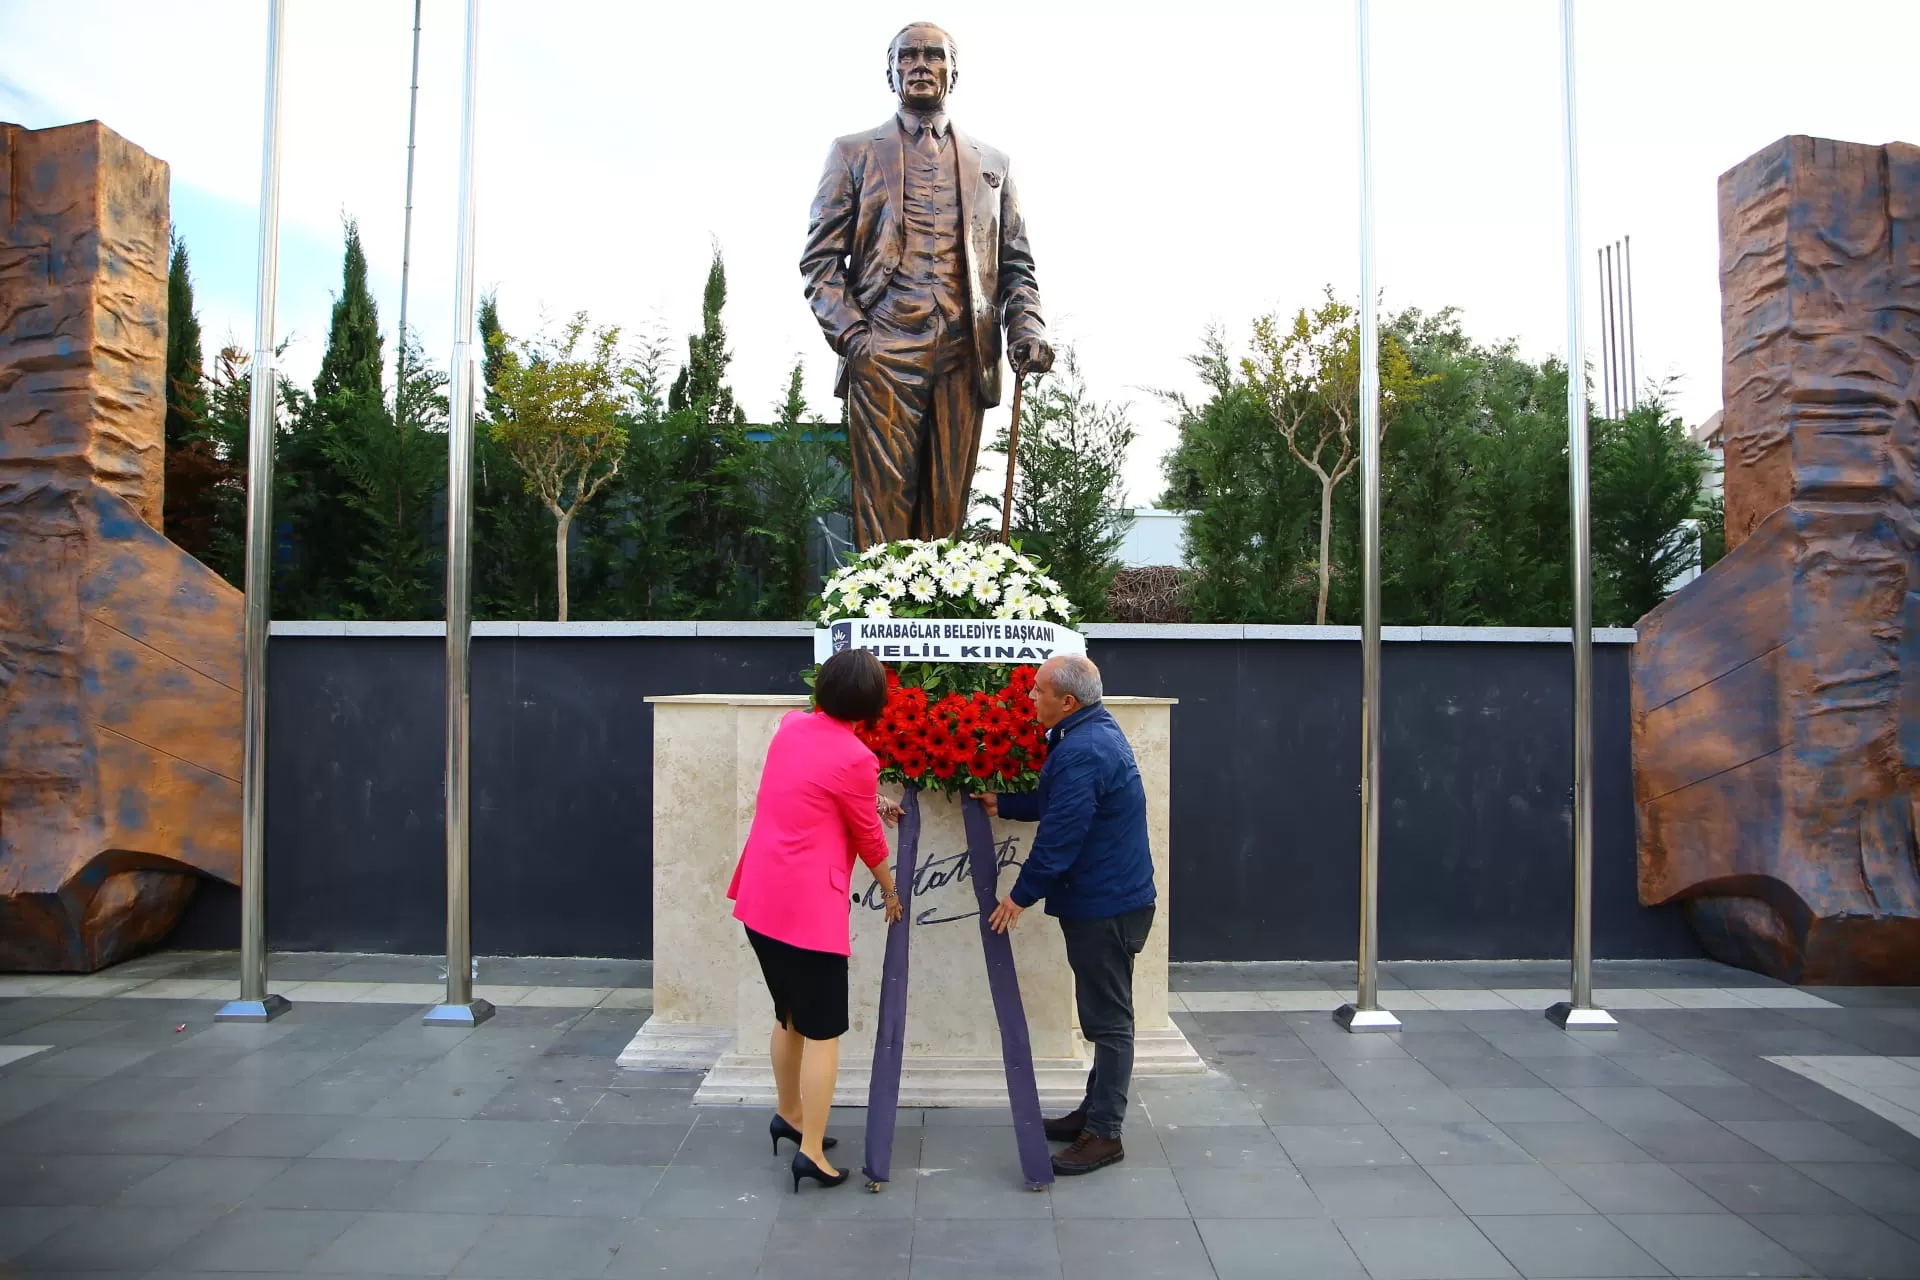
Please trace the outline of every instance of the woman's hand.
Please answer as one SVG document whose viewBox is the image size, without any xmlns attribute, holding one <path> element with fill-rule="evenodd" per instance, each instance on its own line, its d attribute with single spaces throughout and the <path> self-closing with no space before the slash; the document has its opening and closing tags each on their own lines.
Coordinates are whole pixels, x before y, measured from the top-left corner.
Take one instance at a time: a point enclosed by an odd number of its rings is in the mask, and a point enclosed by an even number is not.
<svg viewBox="0 0 1920 1280">
<path fill-rule="evenodd" d="M 899 922 L 903 917 L 903 905 L 897 893 L 889 891 L 883 891 L 883 901 L 887 923 L 891 924 Z"/>
<path fill-rule="evenodd" d="M 877 799 L 877 811 L 883 822 L 890 826 L 896 826 L 904 812 L 902 806 L 883 796 Z"/>
</svg>

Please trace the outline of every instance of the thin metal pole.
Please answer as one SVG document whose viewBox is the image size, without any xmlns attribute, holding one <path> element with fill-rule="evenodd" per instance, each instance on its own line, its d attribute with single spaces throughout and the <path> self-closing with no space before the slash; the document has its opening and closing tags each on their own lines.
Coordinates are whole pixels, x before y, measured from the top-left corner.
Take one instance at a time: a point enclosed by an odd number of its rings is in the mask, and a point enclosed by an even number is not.
<svg viewBox="0 0 1920 1280">
<path fill-rule="evenodd" d="M 427 1012 L 428 1025 L 474 1026 L 493 1015 L 491 1003 L 473 996 L 471 971 L 469 829 L 470 670 L 469 665 L 470 615 L 469 542 L 472 489 L 472 442 L 476 373 L 472 338 L 475 322 L 475 140 L 480 0 L 467 0 L 459 180 L 455 310 L 448 482 L 449 503 L 446 602 L 446 918 L 447 988 L 445 1003 Z"/>
<path fill-rule="evenodd" d="M 403 224 L 403 258 L 400 285 L 396 363 L 395 424 L 398 431 L 404 433 L 404 399 L 406 387 L 407 322 L 414 179 L 422 0 L 415 0 L 412 51 L 412 64 L 406 174 L 405 208 Z"/>
<path fill-rule="evenodd" d="M 1637 409 L 1637 361 L 1636 356 L 1633 311 L 1630 235 L 1623 238 L 1623 256 L 1624 297 L 1626 317 L 1625 328 L 1625 339 L 1629 385 L 1628 408 Z"/>
<path fill-rule="evenodd" d="M 244 614 L 241 917 L 241 969 L 239 998 L 224 1005 L 215 1015 L 218 1021 L 265 1022 L 288 1010 L 289 1001 L 268 993 L 265 937 L 266 667 L 271 611 L 272 505 L 277 378 L 274 366 L 277 277 L 282 84 L 281 67 L 287 0 L 274 0 L 269 9 L 262 175 L 257 270 L 256 320 L 249 407 Z"/>
<path fill-rule="evenodd" d="M 1602 334 L 1602 359 L 1603 363 L 1601 385 L 1603 399 L 1602 408 L 1604 416 L 1608 411 L 1608 384 L 1604 336 L 1606 326 L 1605 305 L 1605 290 L 1606 276 L 1605 249 L 1596 249 L 1596 281 L 1600 294 Z"/>
<path fill-rule="evenodd" d="M 1609 307 L 1611 319 L 1608 334 L 1608 350 L 1612 360 L 1613 380 L 1613 418 L 1622 417 L 1626 410 L 1626 379 L 1623 365 L 1621 335 L 1622 311 L 1620 303 L 1620 264 L 1619 246 L 1616 242 L 1608 246 L 1609 262 Z"/>
<path fill-rule="evenodd" d="M 1618 415 L 1619 402 L 1614 338 L 1615 320 L 1614 304 L 1615 296 L 1615 282 L 1613 246 L 1609 245 L 1603 249 L 1604 261 L 1604 274 L 1602 284 L 1602 338 L 1601 345 L 1603 365 L 1604 405 L 1603 413 L 1610 419 Z"/>
<path fill-rule="evenodd" d="M 1573 616 L 1573 916 L 1573 952 L 1569 1002 L 1556 1003 L 1545 1014 L 1564 1029 L 1616 1025 L 1612 1017 L 1592 1004 L 1591 876 L 1593 747 L 1589 479 L 1589 450 L 1584 352 L 1585 348 L 1579 260 L 1581 255 L 1574 44 L 1573 0 L 1561 0 L 1561 59 L 1568 338 L 1568 396 Z"/>
<path fill-rule="evenodd" d="M 1399 1020 L 1378 1006 L 1378 858 L 1380 823 L 1380 585 L 1380 394 L 1378 356 L 1377 286 L 1375 280 L 1371 135 L 1370 0 L 1356 0 L 1360 185 L 1359 425 L 1363 559 L 1361 827 L 1360 923 L 1355 1002 L 1336 1009 L 1334 1020 L 1349 1031 L 1398 1029 Z"/>
</svg>

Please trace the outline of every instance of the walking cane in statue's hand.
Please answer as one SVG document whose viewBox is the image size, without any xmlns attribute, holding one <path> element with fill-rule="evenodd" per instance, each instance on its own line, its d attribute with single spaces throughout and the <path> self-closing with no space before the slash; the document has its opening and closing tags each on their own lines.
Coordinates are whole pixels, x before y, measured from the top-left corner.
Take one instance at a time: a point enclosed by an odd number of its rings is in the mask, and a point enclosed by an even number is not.
<svg viewBox="0 0 1920 1280">
<path fill-rule="evenodd" d="M 1017 462 L 1017 449 L 1020 428 L 1022 396 L 1026 365 L 1024 361 L 1013 364 L 1016 379 L 1012 402 L 1012 411 L 1007 454 L 1007 470 L 1002 509 L 1000 540 L 1004 545 L 1010 543 L 1010 528 Z"/>
</svg>

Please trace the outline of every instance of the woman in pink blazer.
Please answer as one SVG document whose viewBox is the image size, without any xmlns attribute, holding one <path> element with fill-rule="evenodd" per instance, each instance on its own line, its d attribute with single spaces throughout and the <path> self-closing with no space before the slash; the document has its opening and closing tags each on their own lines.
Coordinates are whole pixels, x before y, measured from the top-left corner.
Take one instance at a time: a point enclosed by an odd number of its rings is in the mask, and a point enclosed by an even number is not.
<svg viewBox="0 0 1920 1280">
<path fill-rule="evenodd" d="M 857 855 L 882 889 L 888 922 L 901 918 L 880 813 L 898 814 L 878 799 L 878 760 L 856 735 L 857 726 L 874 721 L 884 711 L 887 690 L 884 669 L 873 653 L 849 649 L 834 655 L 820 668 L 815 687 L 816 711 L 786 716 L 770 745 L 756 801 L 754 822 L 727 893 L 757 955 L 776 1013 L 770 1048 L 779 1106 L 768 1127 L 776 1153 L 782 1137 L 799 1144 L 792 1165 L 795 1192 L 804 1176 L 826 1186 L 839 1186 L 849 1176 L 829 1164 L 824 1151 L 835 1143 L 824 1135 L 837 1075 L 839 1038 L 848 1029 L 848 970 L 852 865 Z"/>
</svg>

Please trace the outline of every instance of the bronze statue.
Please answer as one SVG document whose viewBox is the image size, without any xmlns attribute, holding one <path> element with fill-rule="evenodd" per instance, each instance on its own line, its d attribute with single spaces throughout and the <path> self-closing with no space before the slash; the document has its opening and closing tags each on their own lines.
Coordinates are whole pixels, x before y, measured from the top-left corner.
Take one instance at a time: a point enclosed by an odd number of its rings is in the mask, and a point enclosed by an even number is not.
<svg viewBox="0 0 1920 1280">
<path fill-rule="evenodd" d="M 957 49 L 951 37 L 938 26 L 915 22 L 897 33 L 889 47 L 887 78 L 901 105 L 877 128 L 839 138 L 833 145 L 812 208 L 802 267 L 808 300 L 840 361 L 835 393 L 847 402 L 850 432 L 854 534 L 859 548 L 902 538 L 934 539 L 956 535 L 965 522 L 986 409 L 1001 402 L 1002 324 L 1016 375 L 1046 371 L 1052 365 L 1030 251 L 1007 156 L 951 125 L 944 105 L 957 80 Z"/>
</svg>

